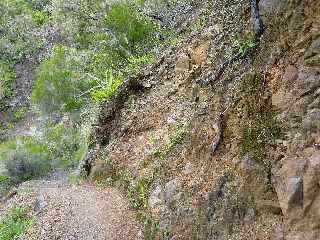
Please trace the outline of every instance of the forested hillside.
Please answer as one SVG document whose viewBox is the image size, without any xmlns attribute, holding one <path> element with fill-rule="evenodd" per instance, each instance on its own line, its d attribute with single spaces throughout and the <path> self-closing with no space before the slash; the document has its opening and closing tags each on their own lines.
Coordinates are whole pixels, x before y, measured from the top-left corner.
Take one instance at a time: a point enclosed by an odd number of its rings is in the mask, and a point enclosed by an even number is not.
<svg viewBox="0 0 320 240">
<path fill-rule="evenodd" d="M 121 239 L 220 239 L 320 240 L 320 189 L 319 185 L 320 157 L 320 48 L 320 5 L 318 1 L 229 0 L 23 0 L 0 0 L 0 240 L 23 239 L 82 239 L 86 240 Z"/>
<path fill-rule="evenodd" d="M 149 16 L 166 15 L 177 3 L 164 3 L 157 5 L 142 1 L 122 2 L 92 1 L 41 1 L 10 0 L 1 2 L 1 140 L 1 164 L 6 166 L 11 181 L 20 182 L 57 168 L 75 166 L 87 151 L 90 130 L 95 121 L 101 103 L 110 99 L 114 92 L 124 79 L 139 72 L 142 67 L 153 62 L 157 53 L 177 40 L 178 35 L 173 27 L 168 27 L 177 23 L 157 21 Z"/>
</svg>

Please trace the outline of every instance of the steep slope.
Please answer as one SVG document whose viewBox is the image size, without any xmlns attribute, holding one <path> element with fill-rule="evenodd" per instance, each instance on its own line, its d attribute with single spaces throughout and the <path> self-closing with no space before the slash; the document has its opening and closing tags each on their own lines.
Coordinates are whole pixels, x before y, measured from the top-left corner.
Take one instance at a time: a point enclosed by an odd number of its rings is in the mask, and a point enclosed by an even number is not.
<svg viewBox="0 0 320 240">
<path fill-rule="evenodd" d="M 150 239 L 239 239 L 314 240 L 320 239 L 320 191 L 319 175 L 320 153 L 320 54 L 320 2 L 311 0 L 287 1 L 260 0 L 260 9 L 266 30 L 258 44 L 252 37 L 252 24 L 249 1 L 205 1 L 205 10 L 194 13 L 199 17 L 189 28 L 180 23 L 186 21 L 178 12 L 190 12 L 187 5 L 177 9 L 172 18 L 178 20 L 177 28 L 188 36 L 164 52 L 151 67 L 131 77 L 120 86 L 112 100 L 103 105 L 99 123 L 91 137 L 91 149 L 80 165 L 93 181 L 113 183 L 111 188 L 98 189 L 90 183 L 78 186 L 70 186 L 65 179 L 27 182 L 20 186 L 18 193 L 1 207 L 3 213 L 16 204 L 30 203 L 38 220 L 21 239 L 136 239 Z M 219 78 L 206 87 L 203 83 L 219 73 L 220 65 L 238 55 L 247 56 L 229 64 Z M 163 24 L 170 26 L 170 21 Z"/>
<path fill-rule="evenodd" d="M 290 1 L 283 3 L 268 0 L 259 2 L 266 30 L 257 49 L 247 58 L 232 64 L 213 86 L 202 87 L 196 83 L 208 77 L 223 62 L 234 54 L 234 36 L 246 36 L 250 29 L 249 5 L 244 2 L 229 4 L 223 1 L 213 3 L 207 28 L 183 41 L 177 47 L 167 51 L 154 67 L 134 78 L 129 79 L 117 93 L 114 102 L 107 104 L 101 116 L 100 126 L 96 129 L 97 143 L 102 151 L 89 172 L 93 178 L 112 177 L 128 194 L 129 200 L 144 218 L 153 219 L 145 223 L 145 234 L 152 239 L 319 239 L 319 183 L 318 179 L 319 151 L 319 35 L 319 3 L 315 1 Z M 244 48 L 249 46 L 242 42 Z"/>
</svg>

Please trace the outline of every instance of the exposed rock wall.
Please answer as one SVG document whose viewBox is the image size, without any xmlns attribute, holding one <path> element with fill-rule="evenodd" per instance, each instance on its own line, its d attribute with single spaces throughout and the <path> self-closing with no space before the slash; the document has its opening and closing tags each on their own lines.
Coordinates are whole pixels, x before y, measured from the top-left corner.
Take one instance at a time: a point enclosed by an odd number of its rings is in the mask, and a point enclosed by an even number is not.
<svg viewBox="0 0 320 240">
<path fill-rule="evenodd" d="M 152 236 L 157 239 L 242 239 L 314 240 L 320 239 L 320 137 L 320 34 L 320 1 L 278 1 L 260 0 L 260 8 L 266 29 L 259 46 L 248 58 L 233 64 L 213 86 L 201 88 L 196 81 L 204 78 L 227 58 L 234 54 L 234 36 L 243 36 L 251 30 L 249 2 L 236 1 L 231 4 L 226 1 L 213 1 L 208 27 L 200 33 L 191 36 L 172 49 L 148 72 L 135 79 L 132 90 L 119 104 L 110 104 L 106 107 L 97 132 L 102 140 L 101 154 L 92 170 L 92 177 L 106 175 L 125 183 L 124 170 L 130 171 L 132 183 L 144 180 L 146 193 L 139 211 L 146 212 L 159 221 L 161 231 Z M 221 143 L 213 154 L 212 144 L 220 133 L 216 126 L 221 121 L 218 125 L 223 133 Z M 222 110 L 224 114 L 220 120 Z"/>
</svg>

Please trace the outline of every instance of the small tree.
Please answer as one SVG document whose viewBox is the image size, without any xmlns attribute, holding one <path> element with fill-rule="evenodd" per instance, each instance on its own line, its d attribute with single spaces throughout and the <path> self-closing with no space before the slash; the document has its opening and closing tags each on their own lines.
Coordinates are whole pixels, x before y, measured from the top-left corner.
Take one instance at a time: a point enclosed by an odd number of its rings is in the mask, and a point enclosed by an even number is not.
<svg viewBox="0 0 320 240">
<path fill-rule="evenodd" d="M 133 53 L 137 53 L 137 49 L 147 42 L 146 40 L 151 40 L 152 34 L 156 31 L 157 27 L 153 22 L 141 14 L 126 2 L 116 2 L 106 16 L 106 26 L 111 29 L 118 39 L 121 46 L 127 49 Z"/>
<path fill-rule="evenodd" d="M 42 63 L 35 82 L 32 94 L 32 100 L 44 113 L 61 113 L 70 112 L 70 113 L 78 111 L 83 107 L 87 100 L 85 96 L 81 97 L 78 96 L 98 83 L 93 79 L 89 79 L 89 77 L 83 74 L 83 70 L 86 59 L 78 55 L 76 50 L 59 45 L 54 48 L 52 57 Z"/>
</svg>

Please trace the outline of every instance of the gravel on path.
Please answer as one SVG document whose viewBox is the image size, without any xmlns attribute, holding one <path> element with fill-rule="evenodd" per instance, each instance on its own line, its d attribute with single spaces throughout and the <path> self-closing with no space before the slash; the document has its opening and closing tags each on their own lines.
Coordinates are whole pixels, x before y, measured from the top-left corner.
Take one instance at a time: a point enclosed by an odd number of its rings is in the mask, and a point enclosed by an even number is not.
<svg viewBox="0 0 320 240">
<path fill-rule="evenodd" d="M 36 223 L 18 240 L 120 240 L 138 240 L 143 239 L 141 227 L 136 218 L 127 201 L 116 188 L 107 188 L 99 189 L 94 186 L 88 185 L 70 185 L 60 181 L 53 181 L 39 180 L 24 183 L 19 188 L 16 195 L 7 202 L 0 213 L 0 215 L 4 214 L 7 210 L 16 205 L 27 205 L 32 207 L 31 215 L 36 216 Z"/>
</svg>

